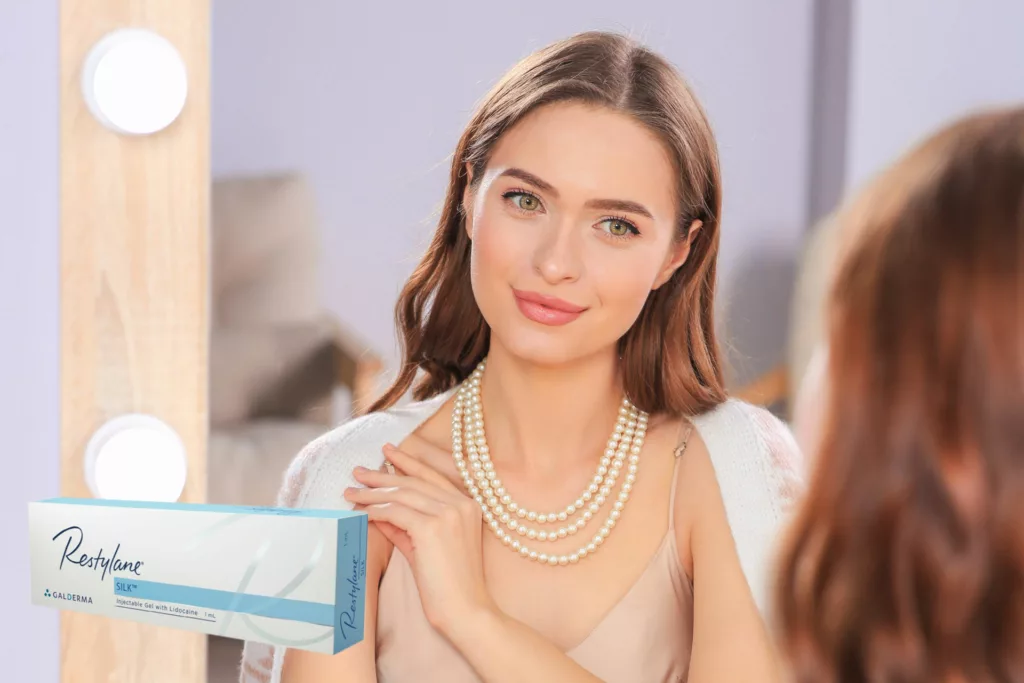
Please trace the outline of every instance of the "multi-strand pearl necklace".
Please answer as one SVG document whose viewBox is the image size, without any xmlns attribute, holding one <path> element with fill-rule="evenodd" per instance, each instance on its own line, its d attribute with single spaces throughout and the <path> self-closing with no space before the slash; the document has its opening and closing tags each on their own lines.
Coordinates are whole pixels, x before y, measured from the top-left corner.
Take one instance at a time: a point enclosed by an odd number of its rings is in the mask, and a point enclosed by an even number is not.
<svg viewBox="0 0 1024 683">
<path fill-rule="evenodd" d="M 494 469 L 484 431 L 483 413 L 480 397 L 480 384 L 486 361 L 481 362 L 458 390 L 452 420 L 452 447 L 455 463 L 463 477 L 467 489 L 482 508 L 487 525 L 503 544 L 525 558 L 555 566 L 574 564 L 596 552 L 615 526 L 622 513 L 636 479 L 640 454 L 647 429 L 648 415 L 636 409 L 627 399 L 623 400 L 615 427 L 591 483 L 575 501 L 558 512 L 540 513 L 524 508 L 513 501 Z M 612 509 L 599 531 L 577 551 L 567 555 L 549 554 L 528 547 L 523 541 L 555 541 L 576 534 L 593 519 L 607 501 L 612 499 L 612 490 L 628 458 L 628 465 L 622 486 L 612 505 Z M 550 530 L 537 530 L 534 525 L 560 525 Z"/>
</svg>

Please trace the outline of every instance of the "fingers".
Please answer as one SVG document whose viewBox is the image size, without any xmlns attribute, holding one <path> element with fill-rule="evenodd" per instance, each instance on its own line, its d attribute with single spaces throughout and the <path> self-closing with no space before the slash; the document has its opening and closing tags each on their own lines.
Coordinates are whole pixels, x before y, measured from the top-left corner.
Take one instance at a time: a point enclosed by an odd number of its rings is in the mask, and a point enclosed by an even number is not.
<svg viewBox="0 0 1024 683">
<path fill-rule="evenodd" d="M 396 468 L 411 476 L 419 478 L 434 484 L 445 491 L 458 492 L 458 490 L 451 481 L 417 456 L 401 450 L 390 444 L 386 444 L 383 449 L 386 459 L 392 463 Z"/>
<path fill-rule="evenodd" d="M 445 506 L 442 502 L 431 496 L 414 488 L 405 486 L 396 486 L 392 487 L 362 488 L 348 488 L 344 493 L 345 500 L 364 506 L 377 506 L 398 503 L 420 513 L 428 515 L 438 515 Z"/>
<path fill-rule="evenodd" d="M 413 547 L 410 536 L 406 532 L 391 524 L 386 522 L 381 521 L 374 523 L 388 541 L 404 555 L 411 563 Z"/>
<path fill-rule="evenodd" d="M 398 473 L 392 474 L 376 470 L 370 470 L 360 467 L 353 469 L 353 475 L 357 482 L 371 488 L 395 488 L 412 489 L 444 503 L 453 503 L 460 494 L 457 490 L 453 491 L 439 486 L 434 483 L 415 476 Z"/>
<path fill-rule="evenodd" d="M 375 504 L 367 505 L 363 510 L 367 515 L 368 519 L 378 524 L 378 528 L 384 531 L 382 523 L 389 524 L 410 536 L 418 535 L 434 517 L 420 512 L 399 503 L 389 503 L 385 504 Z"/>
</svg>

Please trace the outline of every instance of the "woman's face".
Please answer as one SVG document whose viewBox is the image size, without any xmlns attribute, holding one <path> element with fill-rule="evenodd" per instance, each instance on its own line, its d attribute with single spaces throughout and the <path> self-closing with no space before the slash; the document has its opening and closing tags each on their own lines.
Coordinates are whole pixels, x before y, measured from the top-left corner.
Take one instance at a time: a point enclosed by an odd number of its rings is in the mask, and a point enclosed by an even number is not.
<svg viewBox="0 0 1024 683">
<path fill-rule="evenodd" d="M 627 116 L 608 109 L 574 103 L 561 103 L 538 108 L 506 133 L 497 143 L 479 186 L 466 194 L 467 230 L 472 241 L 471 280 L 477 303 L 492 332 L 492 339 L 517 357 L 543 364 L 563 363 L 601 352 L 614 352 L 614 345 L 636 320 L 651 290 L 664 284 L 687 256 L 689 240 L 676 240 L 675 172 L 665 148 L 653 133 Z"/>
</svg>

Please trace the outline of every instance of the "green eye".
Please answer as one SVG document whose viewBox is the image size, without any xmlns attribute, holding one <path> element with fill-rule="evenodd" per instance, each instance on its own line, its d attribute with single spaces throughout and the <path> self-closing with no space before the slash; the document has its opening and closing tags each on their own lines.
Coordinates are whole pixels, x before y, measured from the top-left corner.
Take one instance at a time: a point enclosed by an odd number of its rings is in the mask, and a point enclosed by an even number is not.
<svg viewBox="0 0 1024 683">
<path fill-rule="evenodd" d="M 610 236 L 618 238 L 624 238 L 634 234 L 640 233 L 632 224 L 627 221 L 611 218 L 613 219 L 607 219 L 601 222 Z"/>
<path fill-rule="evenodd" d="M 512 190 L 504 193 L 502 196 L 505 200 L 513 204 L 516 209 L 523 212 L 537 212 L 540 208 L 540 200 L 534 194 L 520 190 Z"/>
<path fill-rule="evenodd" d="M 540 206 L 537 198 L 527 194 L 518 194 L 513 199 L 517 207 L 525 211 L 534 211 Z"/>
</svg>

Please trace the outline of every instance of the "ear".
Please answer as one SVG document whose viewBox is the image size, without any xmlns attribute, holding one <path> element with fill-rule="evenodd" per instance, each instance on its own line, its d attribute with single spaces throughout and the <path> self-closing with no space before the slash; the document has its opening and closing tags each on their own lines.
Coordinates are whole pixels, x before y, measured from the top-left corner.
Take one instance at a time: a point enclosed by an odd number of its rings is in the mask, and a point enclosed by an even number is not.
<svg viewBox="0 0 1024 683">
<path fill-rule="evenodd" d="M 461 202 L 461 207 L 464 217 L 464 226 L 470 240 L 473 239 L 472 211 L 473 205 L 473 193 L 471 189 L 473 178 L 473 170 L 471 164 L 467 162 L 465 166 L 466 183 L 464 187 Z"/>
<path fill-rule="evenodd" d="M 694 220 L 689 227 L 686 238 L 674 244 L 671 248 L 664 264 L 651 289 L 656 290 L 663 286 L 686 261 L 689 255 L 694 238 L 702 226 L 702 221 Z"/>
</svg>

